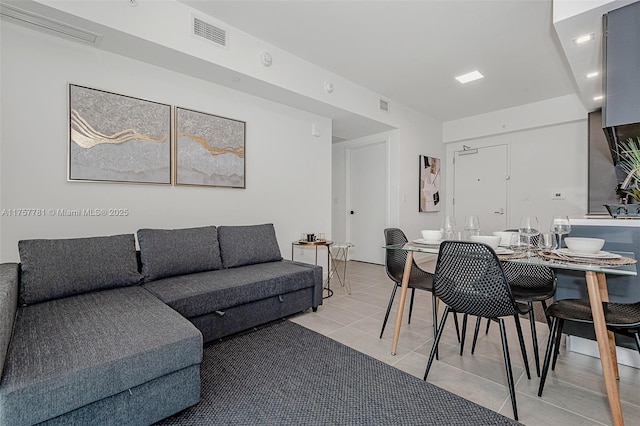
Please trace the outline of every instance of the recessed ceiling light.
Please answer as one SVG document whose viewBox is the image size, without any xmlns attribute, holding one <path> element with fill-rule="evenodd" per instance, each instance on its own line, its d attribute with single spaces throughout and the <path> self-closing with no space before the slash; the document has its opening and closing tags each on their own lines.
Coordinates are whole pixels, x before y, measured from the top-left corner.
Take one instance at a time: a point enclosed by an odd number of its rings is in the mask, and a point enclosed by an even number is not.
<svg viewBox="0 0 640 426">
<path fill-rule="evenodd" d="M 574 44 L 578 45 L 589 41 L 594 39 L 595 37 L 595 33 L 591 32 L 593 33 L 584 34 L 577 37 L 573 39 Z"/>
<path fill-rule="evenodd" d="M 586 76 L 586 78 L 594 78 L 598 76 L 599 74 L 598 70 L 593 72 L 588 73 L 584 76 Z"/>
<path fill-rule="evenodd" d="M 594 101 L 598 101 L 603 99 L 603 95 L 599 95 L 594 97 L 593 98 Z"/>
<path fill-rule="evenodd" d="M 474 70 L 474 71 L 461 75 L 455 77 L 456 80 L 463 84 L 479 79 L 484 78 L 484 77 L 478 70 Z"/>
</svg>

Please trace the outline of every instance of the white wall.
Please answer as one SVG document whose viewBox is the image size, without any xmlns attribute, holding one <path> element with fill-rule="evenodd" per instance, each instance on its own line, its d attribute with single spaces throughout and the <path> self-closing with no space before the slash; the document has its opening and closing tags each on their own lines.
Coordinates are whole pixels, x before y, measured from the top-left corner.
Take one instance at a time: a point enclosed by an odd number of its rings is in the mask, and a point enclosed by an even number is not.
<svg viewBox="0 0 640 426">
<path fill-rule="evenodd" d="M 581 216 L 587 212 L 588 134 L 587 113 L 574 95 L 499 111 L 444 124 L 447 137 L 452 140 L 455 134 L 460 140 L 446 144 L 447 167 L 452 170 L 454 152 L 462 150 L 464 145 L 474 148 L 506 144 L 509 152 L 508 167 L 509 173 L 507 201 L 507 228 L 517 227 L 522 215 L 537 215 L 541 226 L 548 226 L 553 215 Z M 557 191 L 565 193 L 565 200 L 554 200 L 551 195 Z M 453 173 L 446 176 L 448 189 L 453 192 Z M 450 195 L 447 199 L 447 211 L 454 211 Z"/>
<path fill-rule="evenodd" d="M 245 85 L 245 80 L 253 80 L 267 83 L 269 88 L 261 92 L 277 98 L 303 98 L 314 101 L 306 104 L 316 105 L 317 101 L 393 126 L 397 115 L 381 112 L 378 108 L 380 95 L 341 76 L 322 68 L 208 15 L 204 14 L 184 3 L 174 0 L 152 1 L 139 1 L 137 7 L 131 8 L 128 1 L 36 0 L 34 4 L 19 5 L 41 14 L 50 15 L 76 26 L 92 30 L 104 36 L 100 48 L 115 50 L 131 57 L 144 57 L 146 61 L 175 69 L 175 61 L 166 59 L 188 55 L 190 63 L 200 63 L 200 69 L 189 71 L 197 73 L 203 68 L 210 70 L 211 74 L 218 73 L 219 69 L 230 70 L 244 79 L 239 85 Z M 221 48 L 191 35 L 190 28 L 193 16 L 228 30 L 228 48 Z M 270 67 L 263 66 L 260 61 L 261 52 L 269 52 L 274 60 Z M 332 93 L 327 93 L 324 88 L 325 81 L 333 82 L 335 88 Z M 228 83 L 228 73 L 222 73 L 224 80 Z M 144 25 L 140 23 L 153 23 L 153 25 Z M 253 90 L 246 85 L 246 90 Z"/>
<path fill-rule="evenodd" d="M 400 117 L 399 129 L 353 140 L 333 144 L 332 165 L 332 232 L 333 238 L 341 240 L 347 239 L 346 216 L 349 206 L 346 191 L 348 177 L 346 173 L 346 149 L 386 140 L 389 142 L 388 174 L 389 201 L 387 226 L 401 228 L 410 240 L 419 238 L 421 229 L 439 228 L 444 212 L 446 188 L 445 178 L 442 179 L 443 206 L 441 212 L 423 213 L 418 212 L 419 170 L 418 159 L 419 155 L 426 155 L 445 159 L 445 147 L 442 143 L 441 123 L 429 117 L 396 104 L 394 112 Z M 443 168 L 442 172 L 446 177 L 447 169 Z"/>
<path fill-rule="evenodd" d="M 18 217 L 3 215 L 0 219 L 0 262 L 18 260 L 17 240 L 32 238 L 55 238 L 132 233 L 142 227 L 174 228 L 207 225 L 274 223 L 283 257 L 291 257 L 290 242 L 306 231 L 330 232 L 331 188 L 327 174 L 331 167 L 331 120 L 322 117 L 120 56 L 23 28 L 3 21 L 1 28 L 1 134 L 0 209 L 38 208 L 42 209 L 125 208 L 130 211 L 127 217 Z M 67 110 L 68 82 L 189 108 L 246 121 L 246 189 L 182 187 L 146 185 L 67 182 L 68 114 Z M 317 123 L 322 131 L 319 138 L 311 136 L 311 123 Z"/>
</svg>

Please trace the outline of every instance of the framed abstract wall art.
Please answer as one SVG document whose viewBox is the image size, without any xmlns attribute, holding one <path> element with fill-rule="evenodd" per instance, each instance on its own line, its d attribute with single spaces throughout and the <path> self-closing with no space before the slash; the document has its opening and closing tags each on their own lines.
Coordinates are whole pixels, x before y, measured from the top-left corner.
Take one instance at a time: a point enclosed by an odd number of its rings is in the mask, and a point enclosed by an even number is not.
<svg viewBox="0 0 640 426">
<path fill-rule="evenodd" d="M 98 181 L 163 184 L 171 184 L 171 106 L 164 104 L 77 85 L 69 84 L 69 142 L 68 179 L 72 181 Z"/>
<path fill-rule="evenodd" d="M 438 158 L 420 155 L 419 160 L 419 212 L 436 212 L 440 211 L 441 204 L 440 195 L 440 174 L 441 160 Z"/>
<path fill-rule="evenodd" d="M 176 170 L 175 185 L 194 185 L 239 188 L 245 188 L 245 145 L 246 123 L 241 121 L 196 111 L 184 108 L 176 107 L 175 111 L 176 153 Z"/>
</svg>

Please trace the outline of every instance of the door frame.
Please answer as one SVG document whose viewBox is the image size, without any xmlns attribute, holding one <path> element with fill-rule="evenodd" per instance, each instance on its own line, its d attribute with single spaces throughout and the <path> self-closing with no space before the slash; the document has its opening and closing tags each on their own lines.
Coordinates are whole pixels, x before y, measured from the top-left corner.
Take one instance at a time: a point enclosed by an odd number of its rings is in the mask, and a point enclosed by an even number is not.
<svg viewBox="0 0 640 426">
<path fill-rule="evenodd" d="M 347 241 L 351 241 L 352 229 L 350 220 L 351 200 L 351 195 L 353 190 L 351 187 L 351 155 L 354 150 L 365 148 L 370 146 L 382 144 L 385 148 L 385 158 L 386 162 L 385 169 L 385 204 L 384 208 L 385 220 L 385 228 L 390 227 L 391 207 L 390 199 L 391 191 L 391 161 L 390 142 L 389 137 L 383 137 L 375 136 L 369 139 L 361 140 L 355 143 L 345 145 L 345 196 L 346 200 L 345 207 L 345 232 Z"/>
</svg>

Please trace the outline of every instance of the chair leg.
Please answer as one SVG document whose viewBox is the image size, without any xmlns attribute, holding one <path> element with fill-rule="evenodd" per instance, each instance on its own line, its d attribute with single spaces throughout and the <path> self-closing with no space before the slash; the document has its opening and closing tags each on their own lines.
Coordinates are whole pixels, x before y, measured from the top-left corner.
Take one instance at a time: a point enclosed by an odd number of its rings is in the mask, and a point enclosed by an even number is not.
<svg viewBox="0 0 640 426">
<path fill-rule="evenodd" d="M 475 349 L 481 321 L 481 317 L 477 317 L 476 322 L 474 333 L 474 336 L 472 346 L 471 354 L 474 354 Z M 490 321 L 490 319 L 488 319 L 486 320 Z"/>
<path fill-rule="evenodd" d="M 547 306 L 546 301 L 542 300 L 541 302 L 545 315 L 545 316 L 549 329 L 551 329 L 551 318 L 546 314 L 547 308 Z"/>
<path fill-rule="evenodd" d="M 509 391 L 511 399 L 514 416 L 514 418 L 517 422 L 518 418 L 514 382 L 509 353 L 505 327 L 503 318 L 498 318 L 500 328 L 504 359 L 507 376 Z"/>
<path fill-rule="evenodd" d="M 443 314 L 441 322 L 436 335 L 434 341 L 424 375 L 423 380 L 426 380 L 432 364 L 434 358 L 438 348 L 439 341 L 441 337 L 444 328 L 446 324 L 447 317 L 449 313 L 449 308 L 450 307 L 446 306 Z"/>
<path fill-rule="evenodd" d="M 533 303 L 528 301 L 528 305 L 530 309 L 529 314 L 529 318 L 532 336 L 534 357 L 536 369 L 536 373 L 539 378 L 540 376 L 540 366 L 538 345 L 534 314 L 533 307 Z"/>
<path fill-rule="evenodd" d="M 434 341 L 437 333 L 437 312 L 436 308 L 437 304 L 437 299 L 434 292 L 433 294 L 432 292 L 432 305 L 433 317 L 432 322 L 433 320 L 434 336 Z M 436 349 L 436 359 L 438 359 L 438 353 Z M 454 319 L 455 317 L 455 312 L 454 314 Z"/>
<path fill-rule="evenodd" d="M 517 333 L 518 334 L 519 342 L 522 354 L 526 372 L 529 380 L 531 379 L 530 369 L 529 368 L 527 355 L 522 331 L 521 326 L 518 314 L 514 315 L 514 316 Z"/>
<path fill-rule="evenodd" d="M 540 378 L 540 383 L 538 392 L 538 396 L 541 397 L 548 372 L 551 356 L 553 350 L 555 339 L 555 334 L 557 331 L 557 324 L 558 320 L 555 316 L 552 321 L 550 334 L 548 339 L 546 351 L 542 371 Z"/>
<path fill-rule="evenodd" d="M 638 351 L 640 354 L 640 333 L 635 333 L 634 335 Z"/>
<path fill-rule="evenodd" d="M 485 335 L 487 335 L 490 327 L 491 322 L 492 321 L 488 319 L 487 322 L 486 330 L 485 331 Z"/>
<path fill-rule="evenodd" d="M 413 288 L 412 291 L 411 295 L 409 311 L 408 324 L 410 324 L 412 313 L 414 301 L 415 293 L 416 288 Z"/>
<path fill-rule="evenodd" d="M 398 287 L 397 283 L 393 288 L 389 302 L 388 306 L 383 323 L 380 335 L 380 338 L 382 338 L 388 319 L 390 312 L 394 299 Z"/>
<path fill-rule="evenodd" d="M 464 347 L 466 334 L 466 328 L 467 324 L 468 314 L 465 313 L 463 316 L 462 332 L 460 348 L 460 356 L 461 354 L 462 356 Z"/>
<path fill-rule="evenodd" d="M 455 325 L 456 332 L 458 343 L 462 342 L 461 341 L 461 337 L 460 334 L 459 325 L 458 321 L 457 312 L 453 312 L 453 316 Z"/>
<path fill-rule="evenodd" d="M 559 319 L 558 321 L 558 328 L 556 336 L 555 348 L 553 360 L 552 365 L 552 370 L 556 370 L 555 369 L 557 358 L 559 354 L 559 350 L 562 333 L 564 323 L 564 319 Z"/>
</svg>

